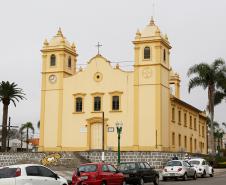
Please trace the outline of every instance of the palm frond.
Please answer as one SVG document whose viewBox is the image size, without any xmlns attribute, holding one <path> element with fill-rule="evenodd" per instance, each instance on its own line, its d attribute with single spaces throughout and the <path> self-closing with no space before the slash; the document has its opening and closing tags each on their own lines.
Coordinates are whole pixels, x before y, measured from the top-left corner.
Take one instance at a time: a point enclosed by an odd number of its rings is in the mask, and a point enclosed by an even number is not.
<svg viewBox="0 0 226 185">
<path fill-rule="evenodd" d="M 215 59 L 213 63 L 211 64 L 211 68 L 215 70 L 216 71 L 220 68 L 225 65 L 225 63 L 223 59 L 221 58 L 217 58 L 219 59 Z"/>
<path fill-rule="evenodd" d="M 226 127 L 226 123 L 224 122 L 221 124 L 225 127 Z"/>
<path fill-rule="evenodd" d="M 24 124 L 23 123 L 20 129 L 20 133 L 21 132 L 26 129 L 27 129 L 27 128 L 32 130 L 34 134 L 34 128 L 32 123 L 30 122 L 28 122 Z"/>
<path fill-rule="evenodd" d="M 198 75 L 199 74 L 203 73 L 210 70 L 210 68 L 209 64 L 205 63 L 199 63 L 201 64 L 196 64 L 192 66 L 188 69 L 187 75 L 188 77 L 194 74 Z"/>
<path fill-rule="evenodd" d="M 204 88 L 205 89 L 206 89 L 208 85 L 205 81 L 205 80 L 197 76 L 198 77 L 195 77 L 191 79 L 190 80 L 188 86 L 188 90 L 190 94 L 191 89 L 195 87 L 200 86 Z"/>
<path fill-rule="evenodd" d="M 13 106 L 16 106 L 16 102 L 19 102 L 21 100 L 26 99 L 25 96 L 25 94 L 22 89 L 17 86 L 18 85 L 13 82 L 11 83 L 8 81 L 4 81 L 0 82 L 0 101 L 4 100 L 2 99 L 7 99 L 15 105 Z"/>
<path fill-rule="evenodd" d="M 214 105 L 217 105 L 221 103 L 222 101 L 226 96 L 226 94 L 223 92 L 217 91 L 215 92 L 214 101 Z"/>
</svg>

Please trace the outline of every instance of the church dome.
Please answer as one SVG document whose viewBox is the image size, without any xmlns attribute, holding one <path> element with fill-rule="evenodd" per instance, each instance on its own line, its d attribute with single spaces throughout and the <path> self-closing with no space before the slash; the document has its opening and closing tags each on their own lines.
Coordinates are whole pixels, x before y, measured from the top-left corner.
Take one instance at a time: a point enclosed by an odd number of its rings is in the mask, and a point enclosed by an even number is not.
<svg viewBox="0 0 226 185">
<path fill-rule="evenodd" d="M 158 26 L 156 25 L 155 24 L 153 18 L 151 18 L 151 20 L 149 24 L 140 32 L 141 38 L 145 37 L 149 37 L 160 36 L 160 30 Z"/>
<path fill-rule="evenodd" d="M 53 46 L 54 47 L 59 46 L 61 45 L 66 46 L 70 48 L 71 48 L 71 45 L 70 44 L 63 35 L 60 27 L 56 35 L 57 36 L 55 36 L 50 40 L 49 45 L 49 46 Z"/>
</svg>

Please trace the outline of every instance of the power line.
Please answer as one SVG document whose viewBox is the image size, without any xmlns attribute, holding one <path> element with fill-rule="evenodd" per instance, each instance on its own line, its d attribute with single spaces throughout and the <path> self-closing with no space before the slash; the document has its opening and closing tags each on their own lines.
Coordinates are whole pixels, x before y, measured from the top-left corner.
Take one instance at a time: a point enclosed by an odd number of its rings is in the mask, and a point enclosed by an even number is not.
<svg viewBox="0 0 226 185">
<path fill-rule="evenodd" d="M 134 63 L 134 61 L 123 61 L 113 62 L 109 61 L 109 62 L 114 64 L 115 62 L 115 64 L 126 63 Z M 89 65 L 87 64 L 80 64 L 82 63 L 76 65 L 82 66 Z"/>
</svg>

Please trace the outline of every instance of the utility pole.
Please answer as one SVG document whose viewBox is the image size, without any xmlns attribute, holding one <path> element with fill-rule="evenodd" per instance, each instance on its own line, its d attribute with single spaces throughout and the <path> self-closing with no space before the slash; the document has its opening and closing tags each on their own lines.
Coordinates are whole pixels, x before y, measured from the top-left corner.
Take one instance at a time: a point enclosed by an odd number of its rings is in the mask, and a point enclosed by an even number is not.
<svg viewBox="0 0 226 185">
<path fill-rule="evenodd" d="M 8 127 L 7 136 L 7 143 L 8 149 L 5 150 L 8 151 L 9 151 L 9 147 L 10 135 L 10 128 L 18 128 L 18 126 L 11 126 L 11 117 L 9 117 L 8 124 L 7 129 Z M 1 126 L 3 127 L 3 125 L 0 125 Z"/>
<path fill-rule="evenodd" d="M 10 133 L 10 128 L 11 124 L 10 126 L 11 122 L 11 117 L 9 117 L 8 123 L 9 121 L 8 126 L 8 135 L 7 133 L 8 137 L 8 142 L 7 140 L 8 144 L 7 143 L 8 146 L 8 150 L 5 151 L 9 151 L 9 147 Z"/>
<path fill-rule="evenodd" d="M 22 138 L 23 134 L 22 129 L 20 135 L 21 133 L 21 151 L 22 153 L 23 140 Z"/>
</svg>

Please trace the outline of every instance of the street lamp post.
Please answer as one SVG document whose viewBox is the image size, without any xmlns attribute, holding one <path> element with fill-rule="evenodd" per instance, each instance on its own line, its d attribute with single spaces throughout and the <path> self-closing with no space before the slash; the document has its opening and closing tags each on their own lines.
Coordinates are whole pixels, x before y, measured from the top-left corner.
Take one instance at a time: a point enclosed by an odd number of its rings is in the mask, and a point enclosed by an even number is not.
<svg viewBox="0 0 226 185">
<path fill-rule="evenodd" d="M 121 122 L 116 122 L 116 125 L 118 137 L 118 166 L 120 163 L 120 135 L 121 137 L 123 123 Z"/>
<path fill-rule="evenodd" d="M 104 139 L 105 141 L 104 134 L 105 126 L 104 128 L 105 124 L 104 126 L 104 110 L 102 113 L 102 157 L 101 155 L 102 161 L 105 161 L 105 156 L 104 149 L 105 151 L 104 145 L 104 141 L 105 143 Z"/>
</svg>

